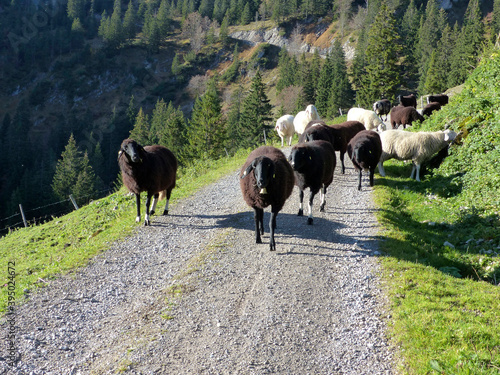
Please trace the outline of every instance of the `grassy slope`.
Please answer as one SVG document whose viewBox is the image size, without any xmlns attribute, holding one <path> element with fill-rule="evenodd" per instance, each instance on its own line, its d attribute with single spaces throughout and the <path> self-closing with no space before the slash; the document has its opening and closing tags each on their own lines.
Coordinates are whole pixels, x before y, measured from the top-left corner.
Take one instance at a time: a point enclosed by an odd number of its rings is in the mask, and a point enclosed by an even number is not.
<svg viewBox="0 0 500 375">
<path fill-rule="evenodd" d="M 22 301 L 25 289 L 32 291 L 46 284 L 49 280 L 85 264 L 94 256 L 106 250 L 115 241 L 132 234 L 137 225 L 135 221 L 135 197 L 126 194 L 126 188 L 121 190 L 105 198 L 93 202 L 69 214 L 42 225 L 17 230 L 0 239 L 0 311 L 5 311 L 8 298 L 8 261 L 15 261 L 15 288 L 17 302 Z M 218 161 L 203 161 L 181 172 L 176 187 L 172 193 L 171 203 L 188 196 L 205 186 L 217 180 L 228 173 L 237 169 L 242 165 L 248 154 L 246 149 L 229 158 L 225 158 Z M 144 203 L 146 194 L 142 194 Z M 144 204 L 140 209 L 144 211 Z"/>
<path fill-rule="evenodd" d="M 499 220 L 500 198 L 500 94 L 500 54 L 498 50 L 487 56 L 466 83 L 463 91 L 446 106 L 414 130 L 432 131 L 442 129 L 446 123 L 454 130 L 464 132 L 461 144 L 455 146 L 443 165 L 421 183 L 409 180 L 411 165 L 395 161 L 388 163 L 387 178 L 378 178 L 375 199 L 380 207 L 379 219 L 384 227 L 382 247 L 387 255 L 382 261 L 392 310 L 392 334 L 395 343 L 401 347 L 403 354 L 401 368 L 404 373 L 417 374 L 439 373 L 452 374 L 500 374 L 500 287 L 495 285 L 500 283 L 500 229 Z M 446 240 L 454 246 L 444 246 Z"/>
</svg>

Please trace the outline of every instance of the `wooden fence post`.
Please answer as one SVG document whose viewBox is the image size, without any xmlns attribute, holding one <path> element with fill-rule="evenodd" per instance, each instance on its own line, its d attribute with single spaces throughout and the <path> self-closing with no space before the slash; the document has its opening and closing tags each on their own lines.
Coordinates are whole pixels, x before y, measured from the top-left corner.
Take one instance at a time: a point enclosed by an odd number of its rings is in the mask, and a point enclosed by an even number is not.
<svg viewBox="0 0 500 375">
<path fill-rule="evenodd" d="M 69 197 L 71 201 L 75 208 L 75 210 L 78 210 L 79 208 L 73 196 L 70 193 Z"/>
<path fill-rule="evenodd" d="M 19 204 L 19 206 L 22 217 L 24 224 L 25 227 L 28 227 L 27 221 L 25 215 L 22 205 L 23 204 Z"/>
</svg>

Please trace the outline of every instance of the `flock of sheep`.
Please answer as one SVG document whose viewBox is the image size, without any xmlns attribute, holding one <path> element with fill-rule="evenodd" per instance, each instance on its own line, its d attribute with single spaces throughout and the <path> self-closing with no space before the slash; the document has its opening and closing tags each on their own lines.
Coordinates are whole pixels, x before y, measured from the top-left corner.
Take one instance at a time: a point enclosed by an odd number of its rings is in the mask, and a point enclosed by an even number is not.
<svg viewBox="0 0 500 375">
<path fill-rule="evenodd" d="M 240 172 L 240 186 L 245 202 L 254 209 L 255 233 L 256 243 L 262 243 L 261 236 L 264 232 L 263 209 L 271 205 L 270 232 L 270 250 L 276 250 L 274 236 L 277 215 L 291 194 L 295 185 L 299 188 L 299 217 L 304 214 L 303 201 L 305 189 L 310 189 L 307 224 L 313 224 L 312 207 L 314 196 L 320 191 L 320 211 L 324 211 L 326 190 L 332 182 L 336 161 L 335 151 L 339 151 L 342 175 L 345 171 L 344 156 L 347 152 L 358 174 L 358 190 L 361 190 L 362 170 L 369 170 L 369 184 L 373 186 L 375 169 L 378 165 L 380 175 L 385 176 L 383 162 L 389 159 L 410 160 L 414 163 L 411 177 L 420 182 L 420 166 L 438 152 L 443 159 L 447 154 L 448 147 L 458 134 L 449 130 L 433 132 L 408 132 L 403 128 L 415 121 L 424 119 L 416 109 L 416 96 L 398 96 L 399 105 L 393 107 L 388 100 L 383 99 L 373 104 L 373 111 L 355 107 L 349 110 L 346 122 L 330 126 L 321 120 L 314 105 L 309 105 L 295 116 L 285 115 L 277 120 L 275 129 L 280 137 L 283 148 L 285 140 L 290 147 L 294 133 L 299 134 L 299 142 L 292 147 L 288 159 L 279 148 L 271 146 L 261 146 L 250 153 Z M 168 214 L 168 208 L 171 191 L 175 186 L 177 163 L 175 156 L 164 146 L 142 146 L 129 138 L 122 142 L 118 157 L 123 180 L 130 192 L 136 195 L 137 214 L 136 221 L 140 222 L 140 192 L 147 191 L 145 225 L 150 225 L 150 216 L 154 213 L 157 201 L 166 196 L 164 215 Z M 426 115 L 448 103 L 448 96 L 440 94 L 430 97 L 422 112 Z M 391 130 L 380 118 L 390 114 Z M 151 197 L 154 202 L 150 211 Z M 397 130 L 400 124 L 403 130 Z"/>
</svg>

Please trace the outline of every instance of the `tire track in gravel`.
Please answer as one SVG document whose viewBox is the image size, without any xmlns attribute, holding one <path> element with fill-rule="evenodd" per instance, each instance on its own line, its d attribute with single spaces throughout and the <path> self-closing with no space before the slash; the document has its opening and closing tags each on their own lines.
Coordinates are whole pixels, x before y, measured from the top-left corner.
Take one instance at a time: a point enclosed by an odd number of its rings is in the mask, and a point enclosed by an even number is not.
<svg viewBox="0 0 500 375">
<path fill-rule="evenodd" d="M 253 212 L 242 200 L 237 174 L 233 173 L 189 198 L 172 206 L 169 217 L 154 217 L 152 227 L 140 227 L 134 236 L 116 244 L 85 268 L 57 280 L 18 309 L 20 362 L 12 374 L 111 374 L 119 371 L 134 374 L 393 374 L 393 353 L 385 338 L 384 299 L 378 280 L 376 233 L 377 227 L 367 178 L 363 180 L 363 191 L 357 192 L 355 175 L 351 164 L 346 162 L 346 175 L 336 174 L 327 194 L 326 213 L 319 213 L 316 197 L 314 226 L 306 226 L 306 217 L 297 217 L 298 193 L 296 188 L 277 219 L 276 252 L 268 251 L 268 227 L 261 246 L 254 243 Z M 5 363 L 0 361 L 0 369 L 6 370 Z M 165 293 L 170 288 L 181 293 Z M 264 221 L 269 222 L 268 209 Z"/>
</svg>

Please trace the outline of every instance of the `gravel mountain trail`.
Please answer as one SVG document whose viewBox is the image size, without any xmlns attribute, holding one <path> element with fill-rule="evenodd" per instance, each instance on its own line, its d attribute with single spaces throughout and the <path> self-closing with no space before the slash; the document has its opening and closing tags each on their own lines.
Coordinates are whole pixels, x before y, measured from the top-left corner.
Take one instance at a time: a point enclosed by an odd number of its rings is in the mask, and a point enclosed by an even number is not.
<svg viewBox="0 0 500 375">
<path fill-rule="evenodd" d="M 0 360 L 0 373 L 28 374 L 395 374 L 395 349 L 390 346 L 386 337 L 387 303 L 379 279 L 377 224 L 367 175 L 363 179 L 362 191 L 357 191 L 357 176 L 350 161 L 346 159 L 346 175 L 341 175 L 337 166 L 332 184 L 326 193 L 326 212 L 319 213 L 319 193 L 313 205 L 314 225 L 306 225 L 307 216 L 298 217 L 298 191 L 297 187 L 278 216 L 275 238 L 277 251 L 269 251 L 269 208 L 265 213 L 265 233 L 262 244 L 255 244 L 253 212 L 242 199 L 237 171 L 172 206 L 168 216 L 153 216 L 151 227 L 138 227 L 133 236 L 113 244 L 109 250 L 98 256 L 87 266 L 51 282 L 49 286 L 34 294 L 17 309 L 17 342 L 20 358 L 16 368 L 9 368 L 4 359 Z"/>
</svg>

